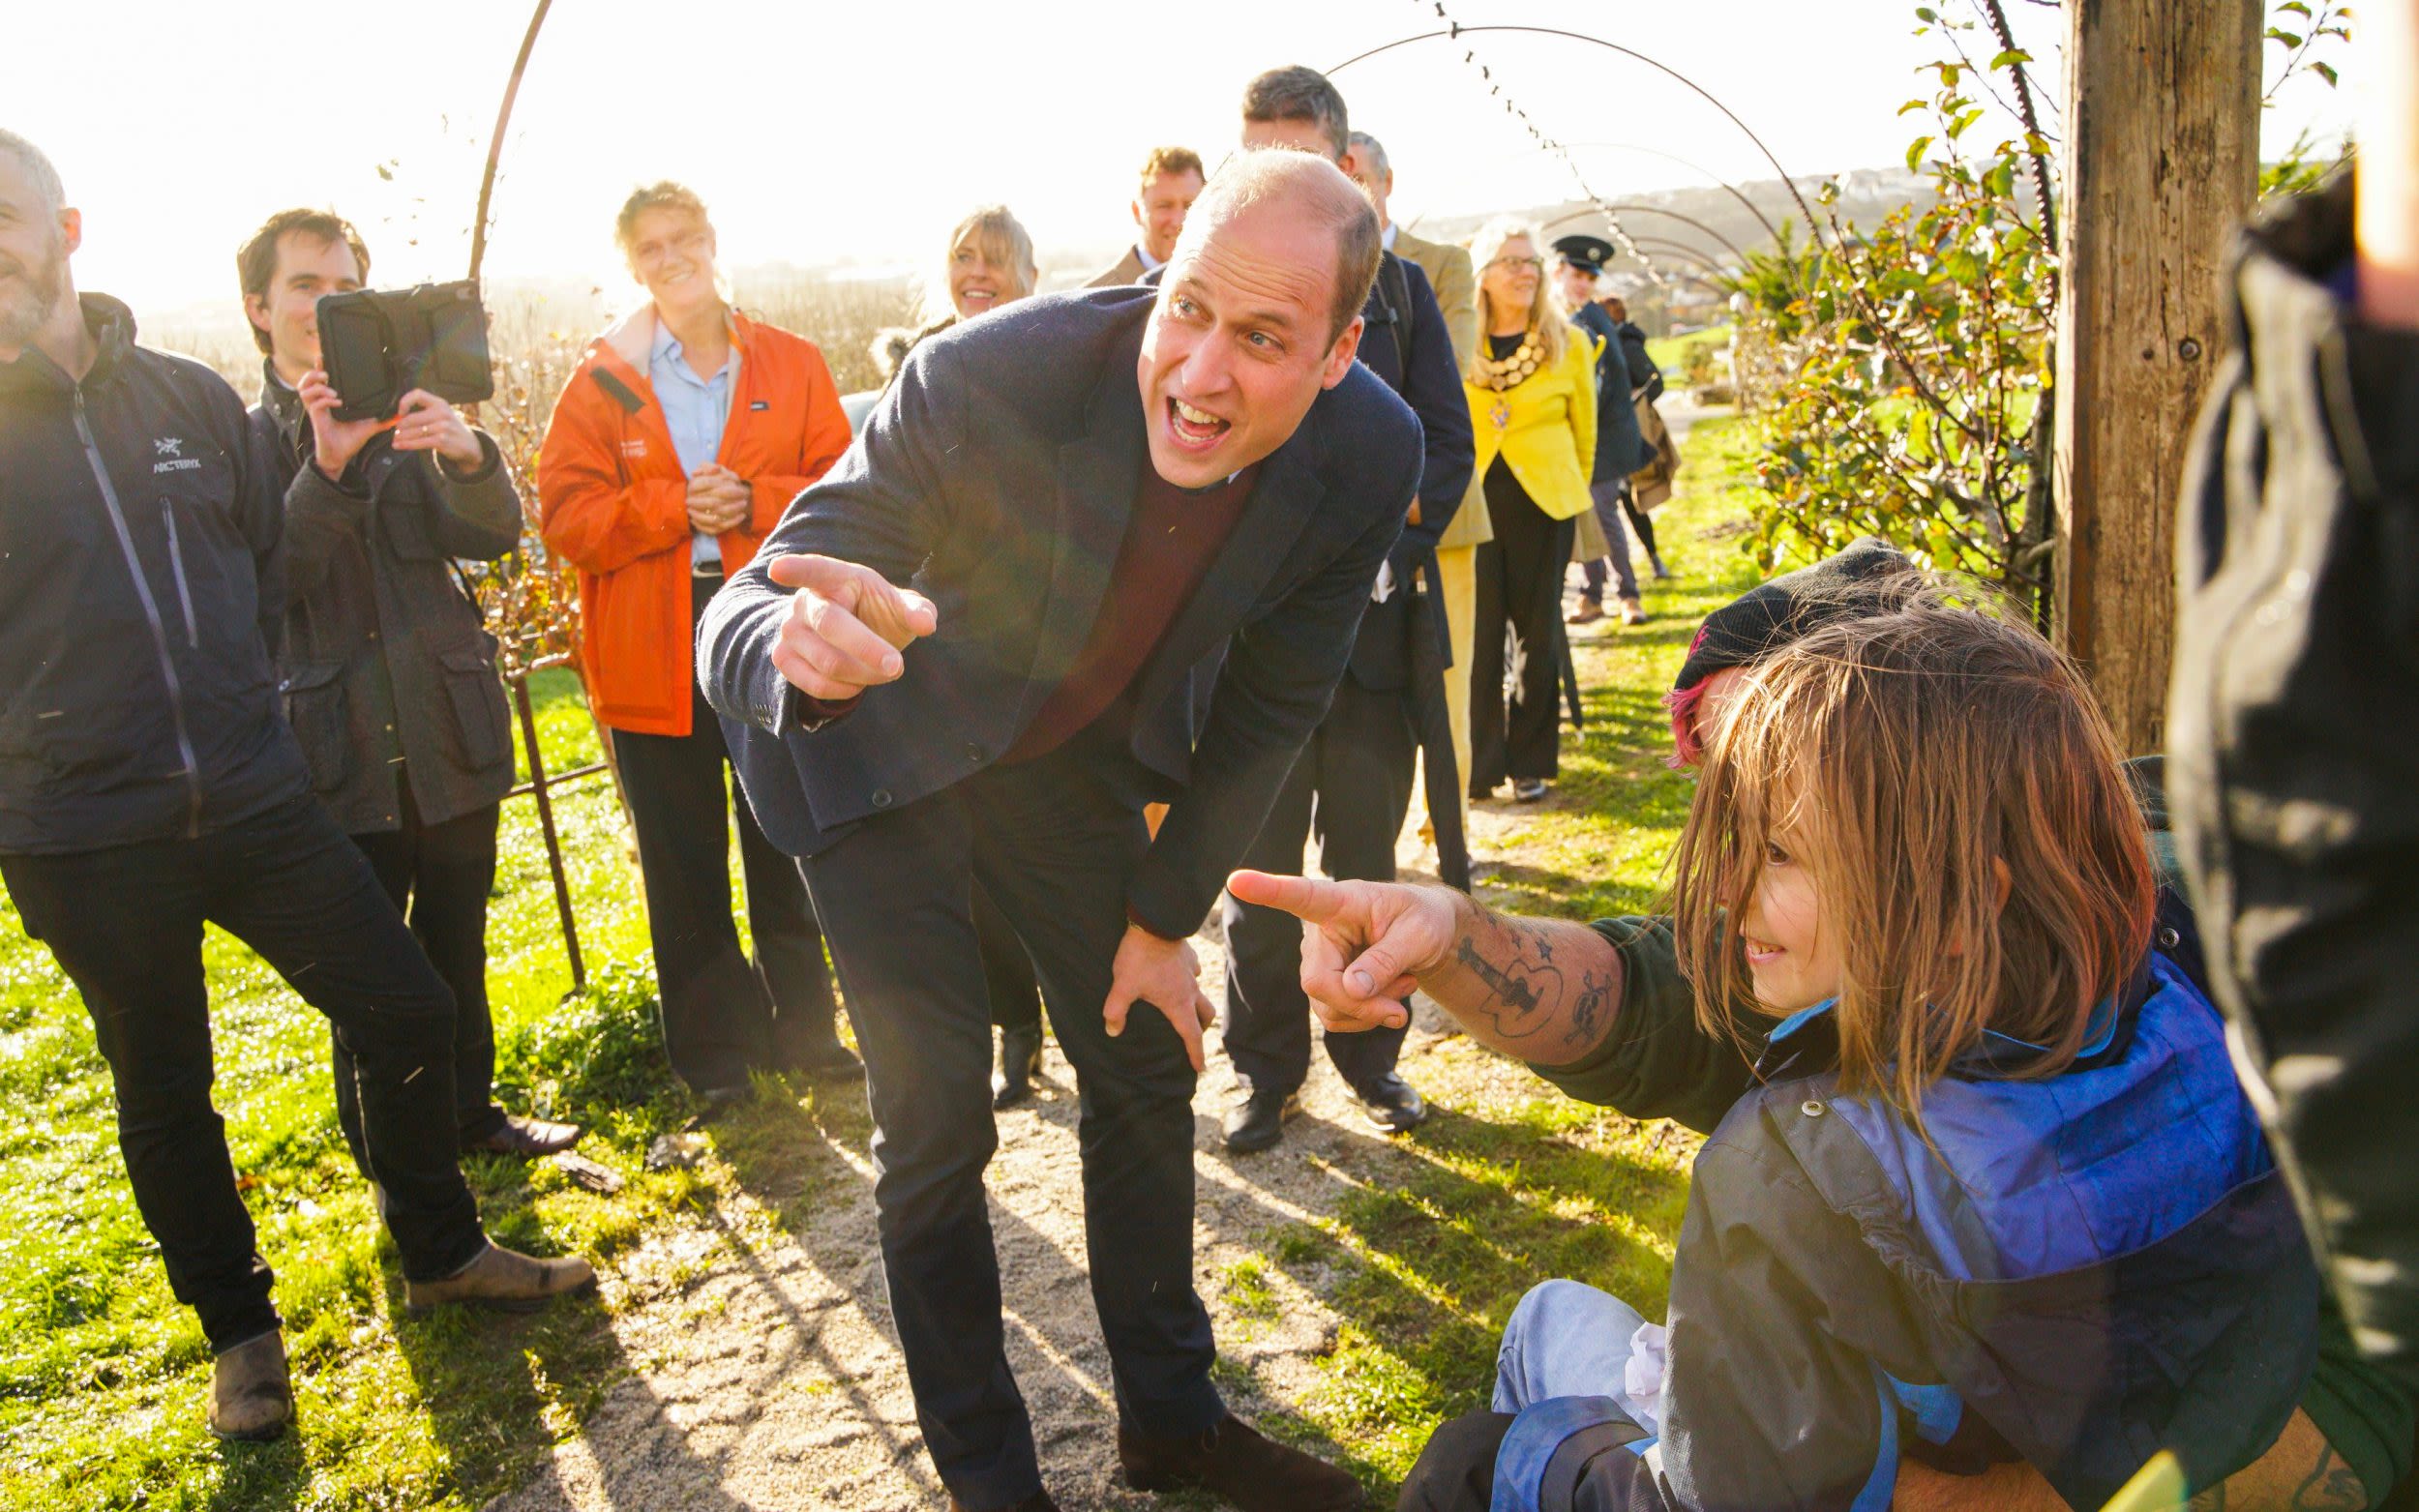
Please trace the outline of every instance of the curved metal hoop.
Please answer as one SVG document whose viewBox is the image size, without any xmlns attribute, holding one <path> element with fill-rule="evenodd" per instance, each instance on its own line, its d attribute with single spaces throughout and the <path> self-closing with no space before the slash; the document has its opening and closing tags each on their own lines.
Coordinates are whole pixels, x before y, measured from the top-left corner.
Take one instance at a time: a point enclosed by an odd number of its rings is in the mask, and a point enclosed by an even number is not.
<svg viewBox="0 0 2419 1512">
<path fill-rule="evenodd" d="M 1486 33 L 1521 33 L 1561 38 L 1596 44 L 1641 62 L 1678 81 L 1710 104 L 1742 132 L 1773 166 L 1820 243 L 1820 223 L 1784 166 L 1766 143 L 1726 104 L 1689 77 L 1652 56 L 1588 34 L 1566 29 L 1522 25 L 1489 25 L 1466 26 L 1456 22 L 1448 28 L 1406 37 L 1367 49 L 1326 70 L 1329 74 L 1391 50 L 1417 43 Z"/>
</svg>

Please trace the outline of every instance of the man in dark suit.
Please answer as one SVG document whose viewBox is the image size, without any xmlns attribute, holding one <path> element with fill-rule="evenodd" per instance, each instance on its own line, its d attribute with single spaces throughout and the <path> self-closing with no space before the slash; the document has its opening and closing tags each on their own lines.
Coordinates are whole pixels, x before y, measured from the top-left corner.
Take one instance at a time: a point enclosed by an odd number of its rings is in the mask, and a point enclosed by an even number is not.
<svg viewBox="0 0 2419 1512">
<path fill-rule="evenodd" d="M 1245 861 L 1254 870 L 1290 874 L 1300 868 L 1306 839 L 1317 834 L 1323 870 L 1336 879 L 1392 880 L 1419 752 L 1414 699 L 1423 693 L 1441 702 L 1449 643 L 1434 579 L 1435 544 L 1460 505 L 1475 462 L 1471 416 L 1443 312 L 1421 270 L 1389 252 L 1364 310 L 1359 360 L 1404 399 L 1421 423 L 1424 453 L 1419 498 L 1380 578 L 1334 700 L 1294 767 Z M 1299 986 L 1299 927 L 1291 915 L 1228 899 L 1221 904 L 1228 956 L 1226 1046 L 1243 1094 L 1226 1119 L 1223 1136 L 1231 1151 L 1255 1151 L 1277 1144 L 1310 1067 L 1310 1006 Z M 1305 67 L 1267 71 L 1246 86 L 1241 139 L 1245 148 L 1287 147 L 1344 163 L 1350 136 L 1345 102 L 1328 78 Z M 1327 1034 L 1327 1052 L 1375 1128 L 1404 1133 L 1426 1118 L 1424 1100 L 1395 1070 L 1405 1025 Z M 1429 640 L 1428 657 L 1415 656 L 1414 636 Z"/>
<path fill-rule="evenodd" d="M 1226 1412 L 1210 1379 L 1215 1342 L 1192 1279 L 1192 1097 L 1210 1008 L 1188 944 L 1334 692 L 1374 582 L 1419 489 L 1419 427 L 1403 402 L 1354 360 L 1380 248 L 1369 204 L 1332 165 L 1294 153 L 1241 154 L 1204 191 L 1160 288 L 1036 297 L 920 343 L 844 460 L 795 501 L 762 552 L 714 602 L 701 626 L 701 679 L 728 726 L 748 799 L 770 838 L 802 859 L 869 1072 L 882 1248 L 892 1307 L 929 1450 L 956 1506 L 1047 1508 L 1030 1424 L 1002 1350 L 1000 1285 L 981 1179 L 993 1147 L 987 1001 L 969 901 L 978 880 L 1032 955 L 1061 1046 L 1078 1074 L 1090 1281 L 1110 1351 L 1124 1475 L 1140 1490 L 1203 1484 L 1245 1509 L 1342 1509 L 1361 1500 L 1350 1475 L 1261 1438 Z M 1151 800 L 1172 804 L 1154 840 L 1142 814 Z"/>
</svg>

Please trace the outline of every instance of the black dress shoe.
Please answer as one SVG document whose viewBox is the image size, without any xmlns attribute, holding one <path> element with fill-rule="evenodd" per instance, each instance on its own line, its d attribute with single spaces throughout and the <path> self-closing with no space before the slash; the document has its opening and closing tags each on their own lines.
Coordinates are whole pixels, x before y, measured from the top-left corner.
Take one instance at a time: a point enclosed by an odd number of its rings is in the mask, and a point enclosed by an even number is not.
<svg viewBox="0 0 2419 1512">
<path fill-rule="evenodd" d="M 1383 1079 L 1354 1089 L 1366 1119 L 1383 1134 L 1404 1134 L 1426 1120 L 1429 1111 L 1421 1094 L 1397 1074 L 1389 1073 Z"/>
<path fill-rule="evenodd" d="M 1172 1437 L 1144 1436 L 1120 1424 L 1117 1452 L 1128 1486 L 1152 1493 L 1195 1486 L 1212 1492 L 1245 1512 L 1352 1512 L 1364 1506 L 1362 1488 L 1349 1472 L 1269 1439 L 1230 1413 L 1200 1434 Z"/>
<path fill-rule="evenodd" d="M 1281 1141 L 1283 1123 L 1300 1113 L 1301 1108 L 1298 1090 L 1279 1090 L 1272 1088 L 1253 1088 L 1228 1114 L 1224 1123 L 1224 1141 L 1228 1151 L 1243 1153 L 1268 1149 Z"/>
<path fill-rule="evenodd" d="M 1033 1082 L 1041 1075 L 1043 1051 L 1041 1032 L 1037 1024 L 1030 1028 L 1003 1029 L 1001 1034 L 1000 1069 L 993 1081 L 995 1110 L 1003 1110 L 1027 1102 L 1033 1094 Z"/>
<path fill-rule="evenodd" d="M 570 1148 L 581 1138 L 582 1131 L 580 1125 L 508 1114 L 496 1130 L 484 1138 L 463 1143 L 464 1152 L 499 1153 L 524 1159 L 540 1158 Z"/>
<path fill-rule="evenodd" d="M 784 1069 L 797 1072 L 811 1079 L 835 1078 L 862 1074 L 861 1062 L 834 1034 L 815 1040 L 790 1058 Z"/>
<path fill-rule="evenodd" d="M 1000 1512 L 1060 1512 L 1060 1508 L 1045 1488 L 999 1511 Z M 952 1495 L 949 1501 L 950 1512 L 976 1512 Z M 991 1512 L 990 1508 L 981 1512 Z"/>
</svg>

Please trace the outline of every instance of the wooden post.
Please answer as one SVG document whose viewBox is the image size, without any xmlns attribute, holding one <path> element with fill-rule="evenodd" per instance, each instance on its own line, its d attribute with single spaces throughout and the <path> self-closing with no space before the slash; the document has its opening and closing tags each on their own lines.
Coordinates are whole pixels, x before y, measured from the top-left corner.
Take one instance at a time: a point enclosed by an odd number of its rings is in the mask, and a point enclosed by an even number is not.
<svg viewBox="0 0 2419 1512">
<path fill-rule="evenodd" d="M 2256 195 L 2262 0 L 2068 0 L 2062 252 L 2065 282 L 2058 328 L 2054 467 L 2059 541 L 2055 620 L 2062 644 L 2086 665 L 2126 755 L 2160 749 L 2172 642 L 2174 521 L 2187 439 L 2220 354 L 2220 271 L 2231 229 L 2252 209 Z"/>
</svg>

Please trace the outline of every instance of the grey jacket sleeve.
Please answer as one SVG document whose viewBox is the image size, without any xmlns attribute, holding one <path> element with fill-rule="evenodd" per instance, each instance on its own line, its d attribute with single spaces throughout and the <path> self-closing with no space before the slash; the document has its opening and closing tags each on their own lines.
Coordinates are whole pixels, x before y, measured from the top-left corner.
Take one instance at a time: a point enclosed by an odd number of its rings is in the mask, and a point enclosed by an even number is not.
<svg viewBox="0 0 2419 1512">
<path fill-rule="evenodd" d="M 520 497 L 494 439 L 485 431 L 473 430 L 483 456 L 479 467 L 459 475 L 447 461 L 433 459 L 425 464 L 434 480 L 429 521 L 437 546 L 447 556 L 492 562 L 518 548 L 523 521 Z"/>
</svg>

